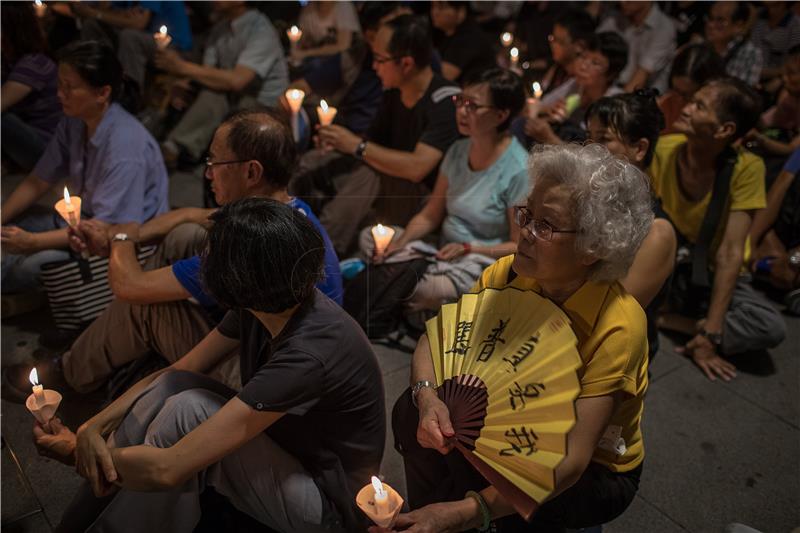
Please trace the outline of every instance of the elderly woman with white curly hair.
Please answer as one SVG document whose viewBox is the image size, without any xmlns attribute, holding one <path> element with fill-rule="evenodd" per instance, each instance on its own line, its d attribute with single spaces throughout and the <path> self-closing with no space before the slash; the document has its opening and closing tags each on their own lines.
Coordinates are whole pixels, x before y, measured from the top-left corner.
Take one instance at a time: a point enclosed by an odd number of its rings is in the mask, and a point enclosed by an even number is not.
<svg viewBox="0 0 800 533">
<path fill-rule="evenodd" d="M 642 172 L 629 162 L 614 157 L 601 145 L 538 146 L 529 160 L 532 189 L 525 205 L 516 208 L 516 221 L 521 229 L 517 252 L 494 263 L 484 273 L 474 289 L 512 287 L 535 291 L 555 302 L 571 319 L 583 365 L 579 371 L 581 391 L 576 402 L 577 422 L 568 437 L 566 457 L 556 469 L 556 491 L 539 508 L 529 524 L 522 520 L 498 491 L 480 476 L 452 446 L 453 429 L 447 407 L 437 396 L 429 342 L 425 336 L 421 337 L 412 361 L 411 387 L 398 399 L 392 415 L 396 447 L 404 457 L 410 513 L 400 515 L 395 527 L 412 531 L 455 531 L 484 527 L 493 519 L 501 531 L 558 531 L 600 525 L 620 515 L 632 501 L 638 487 L 644 454 L 640 423 L 648 381 L 645 311 L 618 281 L 624 278 L 653 220 L 648 180 Z"/>
</svg>

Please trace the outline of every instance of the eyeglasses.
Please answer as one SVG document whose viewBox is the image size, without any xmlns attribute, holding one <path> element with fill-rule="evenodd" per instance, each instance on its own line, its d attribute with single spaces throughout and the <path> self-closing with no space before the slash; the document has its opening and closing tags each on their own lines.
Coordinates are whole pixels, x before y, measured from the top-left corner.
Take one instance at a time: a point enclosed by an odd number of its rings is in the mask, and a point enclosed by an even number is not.
<svg viewBox="0 0 800 533">
<path fill-rule="evenodd" d="M 545 220 L 534 219 L 529 209 L 524 206 L 514 206 L 514 216 L 515 222 L 521 229 L 525 229 L 538 239 L 545 241 L 551 241 L 554 233 L 577 233 L 577 230 L 561 230 L 555 228 Z"/>
<path fill-rule="evenodd" d="M 451 97 L 456 108 L 464 107 L 467 112 L 471 114 L 482 108 L 495 108 L 495 106 L 489 105 L 482 105 L 478 104 L 471 100 L 463 94 L 458 94 Z"/>
<path fill-rule="evenodd" d="M 205 157 L 205 165 L 208 170 L 216 166 L 228 165 L 233 164 L 242 163 L 252 161 L 252 159 L 233 160 L 216 162 L 212 161 L 210 157 Z"/>
</svg>

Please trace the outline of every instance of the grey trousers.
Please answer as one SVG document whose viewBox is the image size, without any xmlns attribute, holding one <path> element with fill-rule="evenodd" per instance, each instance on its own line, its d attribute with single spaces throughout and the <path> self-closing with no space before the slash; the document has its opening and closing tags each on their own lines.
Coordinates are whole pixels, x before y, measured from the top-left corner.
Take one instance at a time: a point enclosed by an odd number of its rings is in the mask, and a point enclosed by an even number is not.
<svg viewBox="0 0 800 533">
<path fill-rule="evenodd" d="M 233 95 L 214 91 L 207 89 L 202 89 L 194 101 L 178 123 L 168 135 L 166 140 L 181 146 L 193 159 L 199 159 L 209 146 L 216 130 L 231 110 L 258 106 L 259 104 L 255 97 L 248 95 L 239 97 L 232 102 Z"/>
<path fill-rule="evenodd" d="M 751 285 L 749 276 L 743 276 L 738 279 L 724 320 L 722 336 L 721 352 L 727 355 L 764 350 L 775 347 L 783 341 L 786 335 L 786 324 L 779 312 L 761 295 L 756 292 Z"/>
<path fill-rule="evenodd" d="M 115 298 L 98 318 L 78 337 L 62 358 L 65 380 L 75 390 L 82 393 L 88 393 L 102 386 L 115 371 L 127 364 L 155 352 L 164 357 L 169 363 L 173 363 L 182 357 L 206 336 L 215 325 L 204 309 L 200 306 L 187 300 L 139 305 Z M 195 224 L 182 224 L 173 229 L 159 246 L 156 252 L 145 265 L 146 270 L 161 268 L 198 253 L 205 239 L 206 231 L 202 226 Z M 212 371 L 210 375 L 235 389 L 241 388 L 238 357 L 231 357 Z"/>
<path fill-rule="evenodd" d="M 141 492 L 123 489 L 107 500 L 102 510 L 86 530 L 90 532 L 192 532 L 201 517 L 200 495 L 206 487 L 212 487 L 238 509 L 271 528 L 283 532 L 297 532 L 338 531 L 342 529 L 323 522 L 323 494 L 300 462 L 262 432 L 243 446 L 216 463 L 199 472 L 184 484 L 170 491 L 156 492 Z M 172 371 L 160 376 L 142 393 L 108 442 L 113 446 L 120 447 L 143 444 L 162 448 L 171 446 L 218 411 L 235 394 L 232 390 L 206 376 L 183 371 Z M 66 512 L 59 530 L 78 523 L 78 515 L 87 510 L 80 505 L 87 500 L 88 483 L 84 483 L 75 499 Z"/>
</svg>

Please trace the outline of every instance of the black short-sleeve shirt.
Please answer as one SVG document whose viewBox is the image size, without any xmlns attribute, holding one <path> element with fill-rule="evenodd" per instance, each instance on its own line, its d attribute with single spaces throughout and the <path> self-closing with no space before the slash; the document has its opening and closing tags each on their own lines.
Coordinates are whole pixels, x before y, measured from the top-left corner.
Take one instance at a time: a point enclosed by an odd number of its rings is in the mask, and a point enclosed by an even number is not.
<svg viewBox="0 0 800 533">
<path fill-rule="evenodd" d="M 240 340 L 242 390 L 237 397 L 255 409 L 287 413 L 265 431 L 276 443 L 298 458 L 342 516 L 349 528 L 362 519 L 355 507 L 355 494 L 379 470 L 386 435 L 384 396 L 381 372 L 370 344 L 360 327 L 342 308 L 317 290 L 313 297 L 294 314 L 276 339 L 251 312 L 240 310 L 229 311 L 217 328 L 222 335 Z"/>
<path fill-rule="evenodd" d="M 469 18 L 456 28 L 452 36 L 444 36 L 438 46 L 443 61 L 452 64 L 462 71 L 457 81 L 460 85 L 471 76 L 496 67 L 495 51 L 493 43 L 475 20 Z"/>
<path fill-rule="evenodd" d="M 418 143 L 424 143 L 444 153 L 459 136 L 455 119 L 455 107 L 452 101 L 452 95 L 460 93 L 460 88 L 445 79 L 438 74 L 434 74 L 426 92 L 412 108 L 408 108 L 403 104 L 399 89 L 392 89 L 385 91 L 381 105 L 367 133 L 367 139 L 387 148 L 412 152 Z M 438 165 L 425 179 L 425 183 L 433 182 L 438 171 Z"/>
</svg>

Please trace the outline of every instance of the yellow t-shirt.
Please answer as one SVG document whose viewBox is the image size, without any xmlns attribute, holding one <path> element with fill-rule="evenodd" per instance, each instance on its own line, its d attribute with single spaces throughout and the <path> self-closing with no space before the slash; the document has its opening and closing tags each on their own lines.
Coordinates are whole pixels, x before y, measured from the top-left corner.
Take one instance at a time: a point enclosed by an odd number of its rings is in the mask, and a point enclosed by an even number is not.
<svg viewBox="0 0 800 533">
<path fill-rule="evenodd" d="M 677 177 L 677 156 L 680 148 L 687 140 L 686 136 L 681 134 L 660 136 L 649 171 L 655 196 L 661 200 L 662 207 L 671 219 L 676 229 L 692 243 L 696 242 L 712 194 L 710 190 L 700 201 L 693 201 L 686 198 L 680 188 Z M 730 211 L 741 211 L 759 209 L 766 206 L 765 180 L 765 165 L 760 157 L 748 151 L 740 150 L 731 178 L 729 197 L 725 205 L 721 221 L 710 247 L 713 261 L 713 251 L 717 249 L 724 233 Z M 745 261 L 749 256 L 749 238 L 745 245 Z"/>
<path fill-rule="evenodd" d="M 645 393 L 648 387 L 646 321 L 644 311 L 638 303 L 618 282 L 598 283 L 589 281 L 559 307 L 570 317 L 578 342 L 577 348 L 584 365 L 579 371 L 581 386 L 580 398 L 596 397 L 622 392 L 624 398 L 613 413 L 606 432 L 594 452 L 592 460 L 607 467 L 614 472 L 625 472 L 636 468 L 644 459 L 644 446 L 640 427 Z M 508 283 L 514 256 L 503 257 L 484 271 L 473 290 L 477 292 L 485 288 L 499 289 L 508 286 L 541 292 L 540 286 L 534 279 L 518 276 Z M 625 452 L 619 453 L 620 438 L 624 440 Z"/>
</svg>

